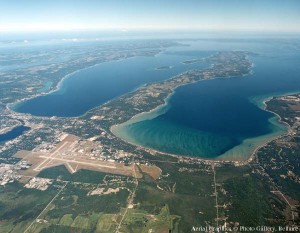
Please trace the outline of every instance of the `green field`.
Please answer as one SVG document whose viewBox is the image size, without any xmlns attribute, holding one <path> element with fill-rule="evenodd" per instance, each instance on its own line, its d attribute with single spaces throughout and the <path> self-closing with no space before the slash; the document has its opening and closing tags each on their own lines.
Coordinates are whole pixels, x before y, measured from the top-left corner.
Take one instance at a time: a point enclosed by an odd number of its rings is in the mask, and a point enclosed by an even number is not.
<svg viewBox="0 0 300 233">
<path fill-rule="evenodd" d="M 28 232 L 37 233 L 69 232 L 82 233 L 106 233 L 115 232 L 120 224 L 120 232 L 144 233 L 153 232 L 190 232 L 192 226 L 196 226 L 208 224 L 214 227 L 217 223 L 216 219 L 217 215 L 213 168 L 209 165 L 193 164 L 165 163 L 158 162 L 155 164 L 162 169 L 162 176 L 157 181 L 148 176 L 138 180 L 138 185 L 131 205 L 128 209 L 128 198 L 130 198 L 135 186 L 133 179 L 121 176 L 110 175 L 103 173 L 84 171 L 70 175 L 61 167 L 45 170 L 39 176 L 63 179 L 68 181 L 55 181 L 46 192 L 33 189 L 26 189 L 20 184 L 16 182 L 0 188 L 0 232 L 21 232 L 33 222 L 33 224 Z M 253 166 L 236 167 L 231 165 L 215 166 L 218 200 L 218 223 L 223 225 L 226 218 L 227 223 L 239 222 L 240 224 L 252 226 L 258 223 L 277 225 L 285 223 L 283 214 L 287 206 L 271 192 L 268 180 L 253 173 Z M 89 195 L 90 191 L 100 187 L 105 189 L 122 187 L 117 193 Z M 45 207 L 60 190 L 65 183 L 65 187 L 46 209 Z M 32 221 L 40 214 L 38 223 Z"/>
</svg>

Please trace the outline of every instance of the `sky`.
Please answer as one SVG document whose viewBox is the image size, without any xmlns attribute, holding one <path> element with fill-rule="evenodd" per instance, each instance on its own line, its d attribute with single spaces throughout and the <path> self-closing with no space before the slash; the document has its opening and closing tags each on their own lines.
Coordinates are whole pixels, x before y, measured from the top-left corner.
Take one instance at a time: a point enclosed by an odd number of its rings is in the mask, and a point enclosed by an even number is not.
<svg viewBox="0 0 300 233">
<path fill-rule="evenodd" d="M 0 0 L 0 32 L 43 31 L 61 31 L 84 30 L 117 30 L 121 31 L 144 30 L 201 30 L 224 31 L 243 31 L 300 32 L 300 0 L 67 0 Z"/>
</svg>

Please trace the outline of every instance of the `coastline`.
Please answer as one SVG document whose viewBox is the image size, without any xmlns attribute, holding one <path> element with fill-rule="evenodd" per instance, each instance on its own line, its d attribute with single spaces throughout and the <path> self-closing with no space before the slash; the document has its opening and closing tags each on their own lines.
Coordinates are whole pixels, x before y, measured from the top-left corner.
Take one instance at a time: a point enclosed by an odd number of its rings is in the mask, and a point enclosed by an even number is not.
<svg viewBox="0 0 300 233">
<path fill-rule="evenodd" d="M 124 122 L 120 124 L 112 125 L 110 128 L 111 133 L 113 131 L 111 130 L 116 130 L 116 127 L 121 127 L 126 126 L 130 124 L 136 123 L 145 120 L 149 120 L 154 118 L 157 116 L 161 115 L 161 112 L 159 111 L 164 111 L 168 110 L 163 108 L 168 108 L 168 102 L 175 92 L 174 91 L 164 99 L 164 103 L 160 105 L 149 111 L 145 112 L 138 113 L 137 115 L 132 116 L 129 120 Z"/>
<path fill-rule="evenodd" d="M 24 124 L 25 125 L 19 124 L 21 125 L 18 125 L 14 127 L 10 128 L 11 129 L 4 133 L 1 133 L 0 136 L 0 141 L 1 143 L 5 143 L 6 142 L 14 139 L 22 135 L 24 131 L 25 132 L 31 130 L 31 127 L 28 126 Z M 11 139 L 10 136 L 11 137 L 10 135 L 14 133 L 16 133 L 16 135 L 13 135 Z M 7 139 L 7 138 L 5 139 L 6 136 L 10 137 Z M 19 130 L 21 130 L 20 134 L 19 132 L 18 134 Z M 3 138 L 4 136 L 4 140 Z"/>
<path fill-rule="evenodd" d="M 138 114 L 134 116 L 129 120 L 120 124 L 117 124 L 110 127 L 110 131 L 113 135 L 129 144 L 133 145 L 148 151 L 160 154 L 169 155 L 178 158 L 182 158 L 194 159 L 209 162 L 239 162 L 248 163 L 252 161 L 256 154 L 258 150 L 265 146 L 269 143 L 290 133 L 290 127 L 287 123 L 283 122 L 278 114 L 267 109 L 267 102 L 278 95 L 265 96 L 262 100 L 259 100 L 260 103 L 256 102 L 258 108 L 259 107 L 263 106 L 262 110 L 272 113 L 274 116 L 268 119 L 273 129 L 271 133 L 253 138 L 249 138 L 244 140 L 241 144 L 214 158 L 209 158 L 186 155 L 176 154 L 161 151 L 151 148 L 143 146 L 137 143 L 133 140 L 130 140 L 123 127 L 125 127 L 131 124 L 145 120 L 149 120 L 154 118 L 157 116 L 162 114 L 160 111 L 168 106 L 169 101 L 176 91 L 176 87 L 172 93 L 167 96 L 164 100 L 164 104 L 160 105 L 153 109 L 147 112 L 143 112 Z M 292 94 L 290 92 L 285 94 L 279 95 L 280 96 Z M 209 80 L 216 79 L 217 78 L 213 78 Z M 294 94 L 299 92 L 293 92 Z"/>
<path fill-rule="evenodd" d="M 65 80 L 71 76 L 84 70 L 92 68 L 104 64 L 102 63 L 107 63 L 123 61 L 128 59 L 132 59 L 137 57 L 141 55 L 133 55 L 135 56 L 130 56 L 123 58 L 117 58 L 110 60 L 106 60 L 95 63 L 97 64 L 89 65 L 87 66 L 73 71 L 65 75 L 57 82 L 56 86 L 48 90 L 48 91 L 37 93 L 31 96 L 17 100 L 16 101 L 12 103 L 6 104 L 5 108 L 11 113 L 15 114 L 19 114 L 26 115 L 30 113 L 21 113 L 17 111 L 14 107 L 17 107 L 17 105 L 40 96 L 44 96 L 61 90 L 62 85 Z M 63 118 L 78 118 L 83 116 L 94 109 L 100 107 L 98 106 L 95 107 L 80 115 L 71 117 L 66 117 L 56 116 L 54 117 Z M 162 53 L 163 53 L 166 48 L 162 48 L 164 49 L 159 49 L 156 54 L 152 55 L 154 57 L 158 56 Z M 38 116 L 32 115 L 32 117 L 33 117 L 41 119 L 48 119 L 51 117 L 45 116 Z M 105 104 L 109 102 L 114 99 L 112 99 L 108 101 L 100 105 L 100 106 Z M 117 96 L 116 98 L 117 98 L 121 96 Z M 139 88 L 138 86 L 136 89 Z M 53 81 L 49 80 L 47 81 L 49 81 Z"/>
<path fill-rule="evenodd" d="M 161 114 L 161 110 L 168 106 L 168 102 L 169 100 L 175 92 L 177 87 L 191 84 L 195 82 L 190 82 L 192 83 L 187 83 L 180 85 L 173 89 L 171 93 L 164 99 L 164 103 L 147 112 L 142 112 L 138 114 L 133 116 L 127 121 L 116 125 L 112 125 L 109 130 L 113 134 L 120 139 L 136 146 L 143 147 L 144 149 L 154 151 L 158 153 L 170 155 L 178 157 L 186 157 L 190 159 L 199 159 L 207 161 L 227 161 L 227 158 L 219 156 L 212 159 L 208 158 L 195 157 L 183 155 L 172 154 L 155 150 L 151 148 L 144 147 L 140 145 L 132 143 L 128 141 L 124 140 L 116 135 L 113 131 L 117 130 L 117 127 L 119 127 L 148 119 L 152 119 L 157 116 Z M 100 65 L 104 62 L 100 62 L 91 66 L 88 66 L 84 68 L 77 70 L 66 75 L 58 82 L 54 89 L 52 89 L 45 93 L 41 93 L 29 98 L 28 99 L 34 98 L 38 96 L 50 94 L 52 92 L 54 92 L 60 89 L 65 79 L 83 70 L 91 68 Z M 266 144 L 285 134 L 285 132 L 276 137 L 273 137 L 262 145 L 258 146 L 253 149 L 253 153 L 250 155 L 249 160 L 254 152 L 255 155 L 255 152 Z M 79 118 L 85 115 L 90 112 L 94 109 L 100 106 L 96 106 L 83 114 L 79 116 L 69 117 L 56 117 L 59 118 L 65 118 L 69 119 L 74 118 Z M 126 58 L 108 61 L 106 62 L 114 62 L 132 58 L 135 58 L 133 57 Z M 218 77 L 210 78 L 210 80 L 221 78 L 233 78 L 236 76 L 229 76 L 227 77 Z M 31 116 L 35 118 L 45 119 L 49 119 L 49 117 L 41 116 Z M 252 74 L 253 70 L 251 69 L 249 73 L 239 76 L 242 77 Z M 12 109 L 8 109 L 14 113 L 18 114 L 27 115 L 23 113 L 16 112 Z M 129 92 L 124 95 L 133 92 L 141 87 L 140 86 Z M 234 160 L 230 159 L 230 161 L 245 161 L 245 158 L 241 160 L 237 159 Z M 275 115 L 281 119 L 279 115 L 273 112 L 268 111 Z M 113 99 L 101 104 L 104 105 L 113 100 Z M 262 102 L 265 106 L 267 100 Z M 27 100 L 27 99 L 22 99 L 20 102 Z M 252 69 L 254 65 L 252 62 L 251 67 Z M 159 54 L 153 55 L 158 57 Z M 205 80 L 200 80 L 196 82 L 204 81 Z M 279 120 L 280 124 L 284 123 Z M 269 110 L 264 109 L 265 111 Z M 115 97 L 118 98 L 119 96 Z"/>
<path fill-rule="evenodd" d="M 29 97 L 18 100 L 12 103 L 6 105 L 6 108 L 11 111 L 18 114 L 27 114 L 25 113 L 20 113 L 15 110 L 14 107 L 23 102 L 25 102 L 31 99 L 38 98 L 36 97 L 48 95 L 52 93 L 56 92 L 60 90 L 64 81 L 71 76 L 84 70 L 95 67 L 102 64 L 106 62 L 111 62 L 124 60 L 122 59 L 119 60 L 113 60 L 100 62 L 96 64 L 79 69 L 65 75 L 61 78 L 54 88 L 51 89 L 45 92 L 41 92 Z M 36 117 L 43 117 L 41 116 L 33 116 Z M 123 58 L 126 59 L 128 58 Z M 132 58 L 131 56 L 130 58 Z"/>
<path fill-rule="evenodd" d="M 282 137 L 287 136 L 293 133 L 293 131 L 291 131 L 291 126 L 285 122 L 283 122 L 281 116 L 278 114 L 274 112 L 267 109 L 267 102 L 268 102 L 274 98 L 276 97 L 283 96 L 287 96 L 300 93 L 300 91 L 296 91 L 294 92 L 289 92 L 285 94 L 280 95 L 276 95 L 268 98 L 262 102 L 265 107 L 264 106 L 264 111 L 270 112 L 271 113 L 275 115 L 274 118 L 278 124 L 285 126 L 286 130 L 287 130 L 286 132 L 263 144 L 255 149 L 251 155 L 248 160 L 248 162 L 250 162 L 255 158 L 257 151 L 265 146 L 269 143 Z"/>
<path fill-rule="evenodd" d="M 21 124 L 17 124 L 17 125 L 11 127 L 7 127 L 0 130 L 0 136 L 6 134 L 11 131 L 18 127 L 19 126 L 21 126 Z"/>
</svg>

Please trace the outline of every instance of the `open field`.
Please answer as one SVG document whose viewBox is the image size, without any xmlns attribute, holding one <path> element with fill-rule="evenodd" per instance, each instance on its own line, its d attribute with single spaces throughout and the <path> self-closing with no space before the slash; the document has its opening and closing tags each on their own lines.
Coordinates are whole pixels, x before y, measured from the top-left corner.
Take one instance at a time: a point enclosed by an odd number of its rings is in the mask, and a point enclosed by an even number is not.
<svg viewBox="0 0 300 233">
<path fill-rule="evenodd" d="M 160 168 L 156 166 L 149 166 L 142 164 L 140 165 L 139 166 L 139 167 L 143 173 L 145 173 L 149 175 L 154 179 L 156 180 L 157 179 L 160 177 L 161 173 L 162 172 Z"/>
</svg>

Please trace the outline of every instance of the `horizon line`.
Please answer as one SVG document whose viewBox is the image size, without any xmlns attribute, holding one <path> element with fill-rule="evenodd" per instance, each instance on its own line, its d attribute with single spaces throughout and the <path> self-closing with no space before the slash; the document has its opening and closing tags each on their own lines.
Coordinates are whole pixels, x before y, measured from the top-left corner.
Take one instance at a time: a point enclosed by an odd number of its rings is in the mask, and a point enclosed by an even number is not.
<svg viewBox="0 0 300 233">
<path fill-rule="evenodd" d="M 69 32 L 109 32 L 124 33 L 124 34 L 132 32 L 143 32 L 143 33 L 147 32 L 151 33 L 152 32 L 159 32 L 172 33 L 176 32 L 197 33 L 201 32 L 218 33 L 229 33 L 227 32 L 236 33 L 250 33 L 273 34 L 296 34 L 300 33 L 300 29 L 298 30 L 277 30 L 273 29 L 267 30 L 263 28 L 256 29 L 250 28 L 252 29 L 246 28 L 228 29 L 224 29 L 206 28 L 208 29 L 200 28 L 66 28 L 62 29 L 58 28 L 57 29 L 53 28 L 49 29 L 33 29 L 25 30 L 27 29 L 13 30 L 6 30 L 0 28 L 0 33 L 10 34 L 11 33 L 57 33 L 62 32 L 60 33 Z"/>
</svg>

